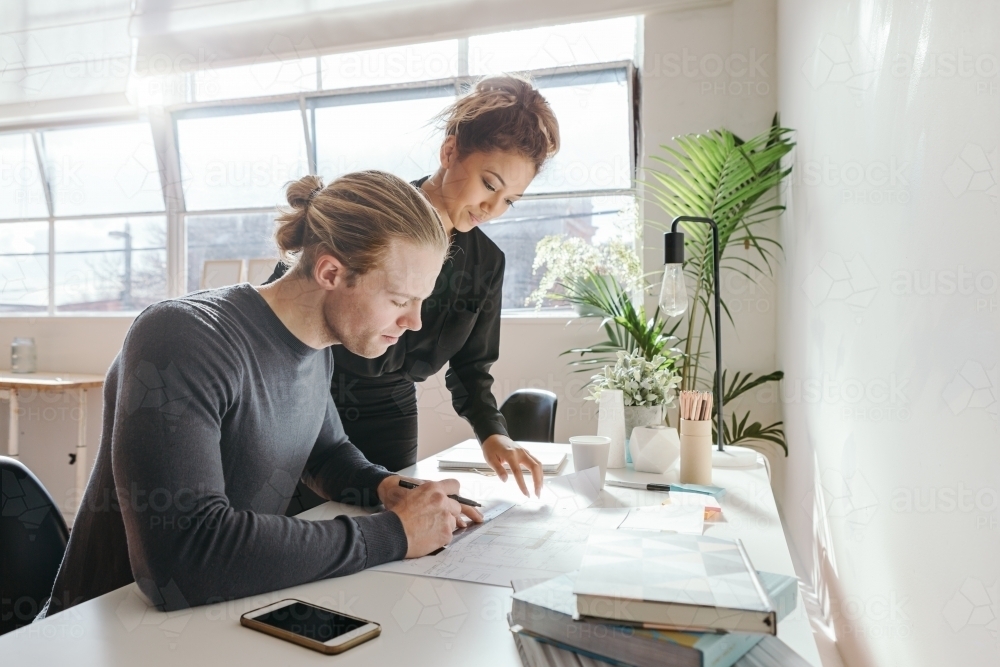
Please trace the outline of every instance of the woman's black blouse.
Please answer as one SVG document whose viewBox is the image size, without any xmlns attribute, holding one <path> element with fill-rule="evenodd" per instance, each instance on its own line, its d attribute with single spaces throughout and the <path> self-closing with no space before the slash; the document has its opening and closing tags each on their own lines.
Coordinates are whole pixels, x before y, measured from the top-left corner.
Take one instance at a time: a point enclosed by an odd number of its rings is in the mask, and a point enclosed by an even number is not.
<svg viewBox="0 0 1000 667">
<path fill-rule="evenodd" d="M 408 330 L 380 357 L 369 359 L 353 354 L 340 345 L 334 346 L 335 380 L 341 371 L 359 378 L 382 378 L 389 381 L 394 374 L 401 381 L 422 382 L 449 363 L 445 379 L 455 411 L 469 422 L 480 442 L 495 434 L 507 435 L 506 424 L 492 393 L 493 378 L 489 370 L 499 356 L 502 287 L 506 258 L 498 246 L 477 227 L 468 232 L 453 232 L 449 254 L 438 277 L 432 294 L 421 306 L 421 330 Z M 275 280 L 286 271 L 280 263 L 268 282 Z M 418 188 L 425 179 L 412 183 Z"/>
</svg>

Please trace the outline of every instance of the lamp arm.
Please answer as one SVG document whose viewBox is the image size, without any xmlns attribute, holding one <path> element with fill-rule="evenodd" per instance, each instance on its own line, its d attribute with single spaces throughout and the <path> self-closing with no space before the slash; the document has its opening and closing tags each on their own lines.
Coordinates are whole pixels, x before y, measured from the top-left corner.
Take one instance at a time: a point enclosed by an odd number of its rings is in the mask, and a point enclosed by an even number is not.
<svg viewBox="0 0 1000 667">
<path fill-rule="evenodd" d="M 718 451 L 724 451 L 724 417 L 723 413 L 724 399 L 724 389 L 722 379 L 722 349 L 720 279 L 719 273 L 720 253 L 720 244 L 717 224 L 712 218 L 689 216 L 676 216 L 671 223 L 671 231 L 676 233 L 680 222 L 693 222 L 711 225 L 713 237 L 713 273 L 714 295 L 716 366 L 716 392 L 715 401 L 717 405 L 717 425 Z"/>
</svg>

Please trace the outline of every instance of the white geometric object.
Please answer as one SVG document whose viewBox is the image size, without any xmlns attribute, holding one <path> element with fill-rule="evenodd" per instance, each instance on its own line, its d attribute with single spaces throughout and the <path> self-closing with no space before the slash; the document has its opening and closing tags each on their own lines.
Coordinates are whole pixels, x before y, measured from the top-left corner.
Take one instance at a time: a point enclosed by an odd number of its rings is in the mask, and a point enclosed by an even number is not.
<svg viewBox="0 0 1000 667">
<path fill-rule="evenodd" d="M 599 402 L 599 418 L 597 435 L 609 437 L 611 442 L 607 467 L 611 469 L 626 467 L 625 446 L 625 430 L 624 399 L 622 390 L 605 389 L 601 391 Z"/>
<path fill-rule="evenodd" d="M 677 429 L 664 426 L 652 426 L 650 427 L 637 427 L 633 429 L 629 443 L 629 451 L 636 471 L 661 474 L 665 472 L 678 460 L 680 451 L 680 441 Z"/>
</svg>

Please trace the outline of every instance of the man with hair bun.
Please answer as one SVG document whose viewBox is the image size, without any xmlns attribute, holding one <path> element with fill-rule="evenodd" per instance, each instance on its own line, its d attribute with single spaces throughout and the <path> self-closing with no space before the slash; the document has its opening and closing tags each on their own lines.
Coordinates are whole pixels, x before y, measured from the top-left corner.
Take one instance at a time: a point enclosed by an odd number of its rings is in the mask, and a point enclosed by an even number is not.
<svg viewBox="0 0 1000 667">
<path fill-rule="evenodd" d="M 255 595 L 320 579 L 348 574 L 392 560 L 425 555 L 449 543 L 454 529 L 483 520 L 479 512 L 448 497 L 459 492 L 457 480 L 424 483 L 409 491 L 399 486 L 400 477 L 367 460 L 349 441 L 328 389 L 334 369 L 332 347 L 342 347 L 361 357 L 379 357 L 406 332 L 421 329 L 420 303 L 430 295 L 449 246 L 439 215 L 414 187 L 389 174 L 371 171 L 345 175 L 324 188 L 319 178 L 310 175 L 287 186 L 289 209 L 281 215 L 275 238 L 291 269 L 281 282 L 258 288 L 246 284 L 199 292 L 151 305 L 136 318 L 106 376 L 102 441 L 50 599 L 39 617 L 50 615 L 135 581 L 151 602 L 166 611 Z M 309 522 L 283 515 L 300 476 L 323 498 L 368 506 L 384 505 L 387 511 L 361 517 Z"/>
<path fill-rule="evenodd" d="M 433 174 L 414 182 L 438 212 L 453 246 L 438 278 L 434 293 L 422 304 L 423 329 L 406 331 L 397 343 L 376 359 L 354 354 L 346 346 L 334 349 L 335 367 L 331 391 L 350 439 L 368 459 L 396 471 L 416 463 L 418 426 L 415 383 L 426 380 L 448 364 L 445 380 L 456 412 L 469 422 L 482 446 L 485 460 L 503 481 L 512 474 L 524 494 L 528 493 L 521 466 L 531 471 L 536 494 L 541 492 L 543 477 L 540 463 L 525 449 L 508 437 L 507 426 L 492 393 L 491 365 L 499 358 L 501 303 L 505 255 L 478 226 L 501 215 L 519 199 L 547 160 L 559 150 L 559 130 L 556 118 L 544 97 L 529 81 L 517 76 L 484 77 L 472 90 L 440 114 L 446 136 L 439 152 L 440 168 Z M 288 513 L 298 513 L 323 501 L 301 483 Z M 276 280 L 285 272 L 285 265 L 279 264 L 270 280 Z"/>
</svg>

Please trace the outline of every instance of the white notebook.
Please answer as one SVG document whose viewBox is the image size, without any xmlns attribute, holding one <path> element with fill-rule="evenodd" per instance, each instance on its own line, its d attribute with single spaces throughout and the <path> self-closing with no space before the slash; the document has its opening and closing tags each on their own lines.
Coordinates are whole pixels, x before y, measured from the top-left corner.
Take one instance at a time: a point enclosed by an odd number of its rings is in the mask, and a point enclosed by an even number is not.
<svg viewBox="0 0 1000 667">
<path fill-rule="evenodd" d="M 486 470 L 491 469 L 486 462 L 479 444 L 474 440 L 468 447 L 465 442 L 437 456 L 439 470 Z M 551 443 L 518 442 L 541 462 L 545 474 L 556 474 L 561 471 L 568 458 L 568 454 L 553 447 Z M 522 466 L 523 471 L 527 469 Z"/>
</svg>

